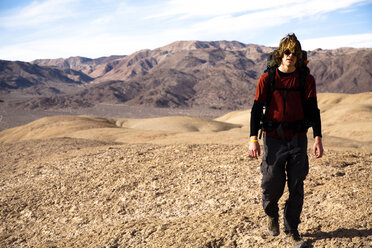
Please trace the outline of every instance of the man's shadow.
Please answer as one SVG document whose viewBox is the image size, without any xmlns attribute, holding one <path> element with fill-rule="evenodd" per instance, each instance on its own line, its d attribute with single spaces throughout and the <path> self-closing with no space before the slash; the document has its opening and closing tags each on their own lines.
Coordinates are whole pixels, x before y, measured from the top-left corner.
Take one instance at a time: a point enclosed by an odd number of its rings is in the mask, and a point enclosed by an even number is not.
<svg viewBox="0 0 372 248">
<path fill-rule="evenodd" d="M 363 237 L 367 237 L 372 235 L 372 229 L 362 229 L 364 230 L 350 229 L 340 228 L 334 231 L 326 232 L 324 232 L 320 231 L 312 233 L 306 233 L 301 236 L 305 237 L 309 237 L 308 242 L 309 247 L 312 247 L 312 243 L 313 243 L 318 240 L 326 239 L 331 238 L 346 238 Z"/>
</svg>

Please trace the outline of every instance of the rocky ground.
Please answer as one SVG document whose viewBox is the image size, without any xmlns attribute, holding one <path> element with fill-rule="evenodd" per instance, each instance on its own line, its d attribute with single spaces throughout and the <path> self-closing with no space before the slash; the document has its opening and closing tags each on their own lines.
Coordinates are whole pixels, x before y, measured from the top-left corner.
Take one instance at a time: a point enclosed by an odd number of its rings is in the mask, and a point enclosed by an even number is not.
<svg viewBox="0 0 372 248">
<path fill-rule="evenodd" d="M 209 144 L 127 144 L 100 142 L 92 140 L 65 138 L 54 138 L 10 143 L 0 143 L 0 247 L 233 247 L 286 247 L 282 233 L 277 237 L 269 237 L 265 232 L 265 216 L 261 206 L 260 171 L 259 167 L 260 161 L 249 158 L 247 145 Z M 353 150 L 327 150 L 324 158 L 316 160 L 310 157 L 310 173 L 305 182 L 305 202 L 299 231 L 312 247 L 372 247 L 372 208 L 371 181 L 372 153 Z M 287 194 L 279 201 L 282 208 Z"/>
</svg>

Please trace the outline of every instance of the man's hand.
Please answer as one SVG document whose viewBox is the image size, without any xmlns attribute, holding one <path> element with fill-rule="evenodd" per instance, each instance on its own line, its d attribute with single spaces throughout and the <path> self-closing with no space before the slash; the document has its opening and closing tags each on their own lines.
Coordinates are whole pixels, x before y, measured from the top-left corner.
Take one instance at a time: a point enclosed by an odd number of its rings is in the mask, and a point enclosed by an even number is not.
<svg viewBox="0 0 372 248">
<path fill-rule="evenodd" d="M 258 159 L 258 155 L 259 156 L 261 155 L 260 146 L 258 141 L 258 137 L 256 136 L 252 136 L 250 137 L 249 150 L 249 155 L 254 158 Z"/>
<path fill-rule="evenodd" d="M 313 154 L 315 158 L 321 158 L 323 155 L 324 151 L 322 143 L 322 138 L 318 136 L 316 138 L 315 136 L 315 141 L 313 147 Z"/>
</svg>

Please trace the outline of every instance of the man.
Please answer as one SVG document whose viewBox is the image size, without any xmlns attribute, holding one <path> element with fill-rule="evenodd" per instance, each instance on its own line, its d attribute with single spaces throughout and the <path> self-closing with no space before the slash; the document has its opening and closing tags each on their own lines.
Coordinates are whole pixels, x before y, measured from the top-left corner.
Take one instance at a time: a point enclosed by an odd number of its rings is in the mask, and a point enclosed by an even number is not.
<svg viewBox="0 0 372 248">
<path fill-rule="evenodd" d="M 251 115 L 251 125 L 249 151 L 249 155 L 257 159 L 261 152 L 258 140 L 258 132 L 260 128 L 260 122 L 263 118 L 264 141 L 264 152 L 261 165 L 263 193 L 262 197 L 264 210 L 267 216 L 268 233 L 274 236 L 279 235 L 279 214 L 278 202 L 282 195 L 287 181 L 289 192 L 289 197 L 286 202 L 284 210 L 284 231 L 286 235 L 286 241 L 297 247 L 306 247 L 306 242 L 303 241 L 298 232 L 298 227 L 303 204 L 304 193 L 303 184 L 309 169 L 307 153 L 307 133 L 308 122 L 312 125 L 315 141 L 313 147 L 313 153 L 316 159 L 323 156 L 320 113 L 317 104 L 315 81 L 306 66 L 306 62 L 302 52 L 301 45 L 294 33 L 283 38 L 274 54 L 275 62 L 277 66 L 273 68 L 272 77 L 273 83 L 270 83 L 270 71 L 263 74 L 259 79 Z M 265 114 L 261 113 L 265 104 L 266 106 Z"/>
</svg>

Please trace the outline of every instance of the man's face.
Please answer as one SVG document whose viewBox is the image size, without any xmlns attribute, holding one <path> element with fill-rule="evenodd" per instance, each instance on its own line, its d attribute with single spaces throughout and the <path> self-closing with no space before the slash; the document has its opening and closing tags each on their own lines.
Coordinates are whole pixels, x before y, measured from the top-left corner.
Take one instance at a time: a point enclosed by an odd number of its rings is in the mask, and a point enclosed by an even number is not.
<svg viewBox="0 0 372 248">
<path fill-rule="evenodd" d="M 296 61 L 297 63 L 297 58 L 295 54 L 295 51 L 290 51 L 288 48 L 283 54 L 282 63 L 284 66 L 291 67 L 295 67 Z"/>
</svg>

